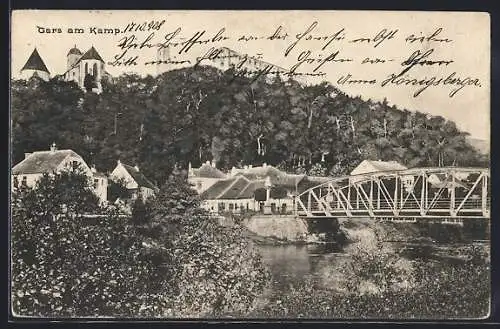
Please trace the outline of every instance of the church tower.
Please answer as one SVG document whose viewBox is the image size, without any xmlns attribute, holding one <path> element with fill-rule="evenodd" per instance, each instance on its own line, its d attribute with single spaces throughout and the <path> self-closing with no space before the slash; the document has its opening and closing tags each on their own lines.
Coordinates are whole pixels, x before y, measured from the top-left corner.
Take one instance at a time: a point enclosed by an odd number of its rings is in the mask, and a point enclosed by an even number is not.
<svg viewBox="0 0 500 329">
<path fill-rule="evenodd" d="M 67 55 L 67 70 L 71 69 L 77 62 L 80 58 L 82 55 L 81 51 L 75 45 L 74 47 L 70 49 Z"/>
<path fill-rule="evenodd" d="M 46 81 L 50 80 L 50 73 L 41 57 L 38 52 L 36 48 L 35 48 L 25 64 L 21 70 L 21 75 L 23 79 L 28 79 L 33 76 L 37 76 L 42 79 Z"/>
<path fill-rule="evenodd" d="M 102 93 L 102 87 L 101 82 L 104 77 L 109 78 L 109 74 L 105 70 L 105 62 L 93 46 L 83 54 L 81 52 L 76 46 L 70 49 L 67 55 L 67 63 L 68 69 L 63 75 L 65 81 L 73 81 L 78 84 L 79 87 L 87 91 L 98 93 Z"/>
</svg>

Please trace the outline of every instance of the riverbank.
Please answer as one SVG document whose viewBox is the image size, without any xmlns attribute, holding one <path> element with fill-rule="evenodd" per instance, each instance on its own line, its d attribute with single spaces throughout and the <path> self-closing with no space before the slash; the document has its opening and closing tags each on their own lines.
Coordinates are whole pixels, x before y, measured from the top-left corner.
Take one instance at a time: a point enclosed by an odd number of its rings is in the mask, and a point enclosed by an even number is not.
<svg viewBox="0 0 500 329">
<path fill-rule="evenodd" d="M 314 221 L 306 220 L 293 216 L 281 216 L 256 215 L 242 220 L 238 223 L 248 231 L 248 236 L 259 244 L 282 245 L 327 244 L 336 244 L 342 247 L 346 247 L 360 241 L 368 248 L 376 241 L 378 236 L 385 242 L 408 244 L 432 245 L 470 243 L 476 240 L 489 240 L 489 227 L 487 222 L 467 222 L 463 226 L 438 223 L 429 221 L 411 222 L 393 222 L 376 220 L 368 218 L 332 219 L 325 219 Z M 227 218 L 220 220 L 226 225 L 236 225 L 234 220 Z"/>
<path fill-rule="evenodd" d="M 381 319 L 455 319 L 460 318 L 477 319 L 488 315 L 490 290 L 489 256 L 489 244 L 447 245 L 433 245 L 429 253 L 423 253 L 418 257 L 409 257 L 403 253 L 400 242 L 383 242 L 384 232 L 375 230 L 369 222 L 363 229 L 361 224 L 350 230 L 350 243 L 343 251 L 331 253 L 316 253 L 315 246 L 282 245 L 278 246 L 261 245 L 257 246 L 264 261 L 272 271 L 272 279 L 269 286 L 261 297 L 257 307 L 244 317 L 269 318 L 309 318 L 339 319 L 354 318 Z M 454 257 L 451 253 L 461 254 L 461 257 Z"/>
</svg>

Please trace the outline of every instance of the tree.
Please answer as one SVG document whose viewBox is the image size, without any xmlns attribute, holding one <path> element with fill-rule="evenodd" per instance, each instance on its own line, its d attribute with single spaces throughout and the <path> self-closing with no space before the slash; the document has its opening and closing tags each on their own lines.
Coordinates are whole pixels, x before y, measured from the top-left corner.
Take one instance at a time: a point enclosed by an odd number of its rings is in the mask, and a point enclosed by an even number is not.
<svg viewBox="0 0 500 329">
<path fill-rule="evenodd" d="M 157 243 L 172 251 L 174 257 L 170 261 L 170 265 L 174 270 L 173 279 L 176 286 L 173 316 L 215 316 L 228 312 L 246 312 L 251 309 L 253 301 L 262 291 L 268 279 L 268 274 L 261 262 L 260 257 L 248 239 L 244 237 L 242 230 L 235 227 L 230 229 L 222 226 L 204 210 L 199 208 L 200 202 L 198 195 L 188 184 L 184 176 L 174 173 L 162 188 L 152 204 L 152 217 L 150 223 L 150 230 L 161 233 L 155 234 Z"/>
<path fill-rule="evenodd" d="M 90 213 L 95 212 L 98 208 L 99 199 L 94 192 L 91 186 L 89 177 L 78 167 L 56 173 L 49 174 L 45 173 L 36 183 L 34 188 L 21 188 L 14 191 L 13 196 L 13 201 L 16 206 L 15 210 L 21 212 L 20 215 L 28 217 L 52 218 L 64 213 L 71 217 L 79 216 L 84 213 Z"/>
<path fill-rule="evenodd" d="M 99 210 L 100 217 L 92 219 L 81 216 L 82 212 L 88 212 L 88 202 L 95 206 L 89 191 L 83 184 L 87 178 L 80 173 L 70 172 L 43 176 L 33 189 L 24 188 L 14 191 L 12 215 L 12 298 L 14 314 L 22 316 L 63 317 L 86 316 L 151 316 L 161 314 L 166 308 L 164 298 L 170 294 L 170 276 L 168 268 L 163 268 L 154 260 L 148 247 L 144 247 L 142 237 L 129 225 L 113 211 Z M 164 259 L 168 260 L 167 251 L 161 250 Z"/>
<path fill-rule="evenodd" d="M 108 200 L 111 202 L 115 202 L 118 198 L 121 199 L 128 199 L 131 197 L 131 193 L 129 189 L 126 187 L 126 183 L 124 179 L 122 178 L 123 179 L 115 180 L 109 180 L 108 183 Z"/>
<path fill-rule="evenodd" d="M 141 197 L 136 198 L 136 199 L 132 205 L 132 209 L 131 218 L 133 224 L 136 225 L 145 225 L 150 217 L 150 213 L 151 211 L 149 202 L 144 202 Z"/>
</svg>

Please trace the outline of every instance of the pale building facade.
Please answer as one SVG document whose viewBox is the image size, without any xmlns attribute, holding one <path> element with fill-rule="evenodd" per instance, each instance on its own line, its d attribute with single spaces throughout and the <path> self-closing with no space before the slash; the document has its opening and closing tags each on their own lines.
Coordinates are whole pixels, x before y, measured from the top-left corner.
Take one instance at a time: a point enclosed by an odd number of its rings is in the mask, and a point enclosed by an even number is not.
<svg viewBox="0 0 500 329">
<path fill-rule="evenodd" d="M 89 185 L 93 187 L 94 193 L 98 196 L 101 203 L 107 202 L 107 180 L 104 175 L 89 167 L 82 157 L 72 150 L 68 149 L 58 151 L 54 143 L 48 151 L 38 151 L 30 153 L 25 153 L 25 159 L 15 165 L 12 169 L 12 179 L 11 184 L 12 189 L 22 186 L 33 188 L 41 177 L 45 174 L 57 173 L 74 168 L 78 168 L 84 174 L 88 177 Z M 98 180 L 97 185 L 95 180 Z"/>
<path fill-rule="evenodd" d="M 158 189 L 151 181 L 149 181 L 139 169 L 138 166 L 133 166 L 125 164 L 118 160 L 117 165 L 110 175 L 110 179 L 116 182 L 117 181 L 124 180 L 126 188 L 130 191 L 131 195 L 131 199 L 134 200 L 139 197 L 145 200 L 155 195 L 155 194 Z"/>
<path fill-rule="evenodd" d="M 198 168 L 192 168 L 189 162 L 188 175 L 188 181 L 196 191 L 200 194 L 205 191 L 217 182 L 228 177 L 223 172 L 216 168 L 216 164 L 213 160 L 212 162 L 207 161 Z"/>
<path fill-rule="evenodd" d="M 80 88 L 85 89 L 87 83 L 93 84 L 91 90 L 96 93 L 102 93 L 102 86 L 101 82 L 102 78 L 108 75 L 105 69 L 105 63 L 104 61 L 98 52 L 93 46 L 83 54 L 76 46 L 70 49 L 67 55 L 67 71 L 62 76 L 65 81 L 73 81 L 77 83 Z"/>
</svg>

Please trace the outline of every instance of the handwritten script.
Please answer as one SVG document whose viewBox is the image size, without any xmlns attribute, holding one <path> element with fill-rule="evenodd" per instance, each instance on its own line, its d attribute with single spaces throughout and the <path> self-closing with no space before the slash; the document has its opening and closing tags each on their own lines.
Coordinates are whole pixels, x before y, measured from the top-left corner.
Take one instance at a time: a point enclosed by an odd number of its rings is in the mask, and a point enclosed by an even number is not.
<svg viewBox="0 0 500 329">
<path fill-rule="evenodd" d="M 92 27 L 71 29 L 51 28 L 37 26 L 38 33 L 86 33 L 103 36 L 109 36 L 112 40 L 114 55 L 107 59 L 107 65 L 114 67 L 147 67 L 156 66 L 160 72 L 184 66 L 214 65 L 225 70 L 231 68 L 236 76 L 251 76 L 255 79 L 262 76 L 280 76 L 306 82 L 327 80 L 340 86 L 357 86 L 361 88 L 371 86 L 383 88 L 408 88 L 413 97 L 418 97 L 430 89 L 446 93 L 451 98 L 455 97 L 466 88 L 482 88 L 482 81 L 456 60 L 447 49 L 451 49 L 457 40 L 441 26 L 429 27 L 426 31 L 402 32 L 400 27 L 388 26 L 361 35 L 345 26 L 340 26 L 330 31 L 320 30 L 320 21 L 311 21 L 308 25 L 286 29 L 282 26 L 270 26 L 265 33 L 237 32 L 226 26 L 211 30 L 187 30 L 182 26 L 173 26 L 165 19 L 140 22 L 131 21 L 123 26 Z"/>
</svg>

